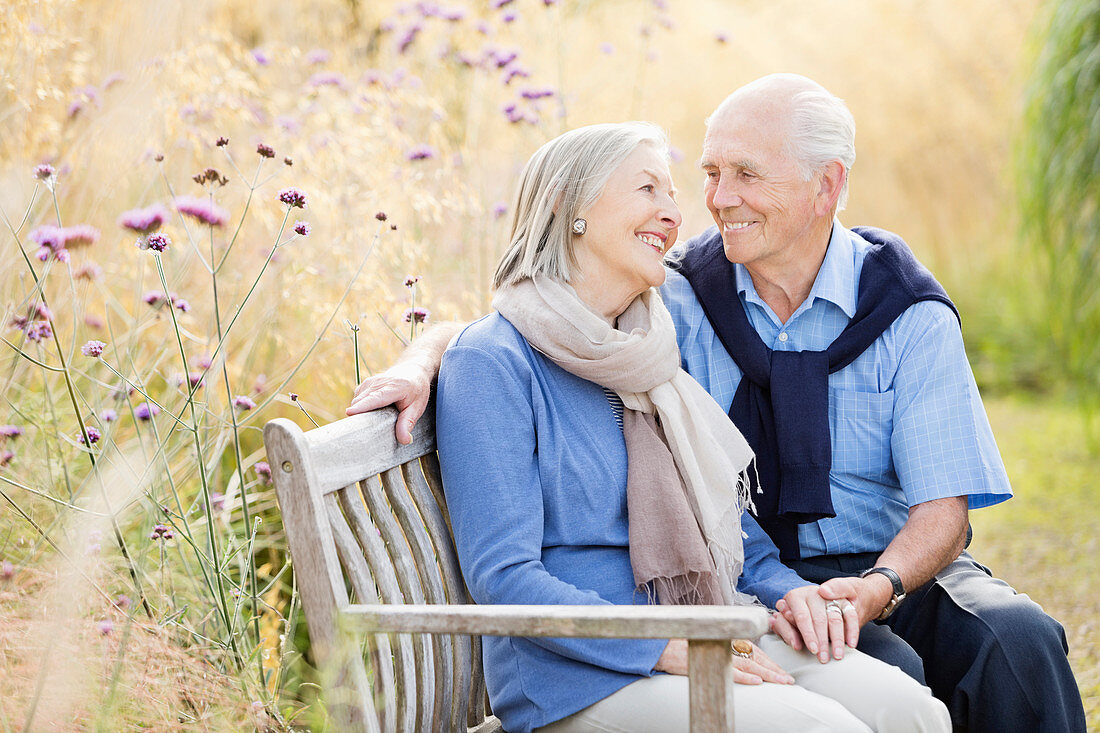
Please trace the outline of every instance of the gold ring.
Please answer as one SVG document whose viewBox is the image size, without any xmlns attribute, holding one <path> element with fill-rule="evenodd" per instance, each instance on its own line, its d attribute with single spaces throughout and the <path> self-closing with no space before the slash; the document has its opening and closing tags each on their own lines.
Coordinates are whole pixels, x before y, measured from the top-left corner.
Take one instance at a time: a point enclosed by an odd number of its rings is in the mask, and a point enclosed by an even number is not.
<svg viewBox="0 0 1100 733">
<path fill-rule="evenodd" d="M 731 648 L 734 655 L 748 659 L 753 659 L 753 646 L 750 641 L 743 639 L 737 639 L 732 641 Z"/>
</svg>

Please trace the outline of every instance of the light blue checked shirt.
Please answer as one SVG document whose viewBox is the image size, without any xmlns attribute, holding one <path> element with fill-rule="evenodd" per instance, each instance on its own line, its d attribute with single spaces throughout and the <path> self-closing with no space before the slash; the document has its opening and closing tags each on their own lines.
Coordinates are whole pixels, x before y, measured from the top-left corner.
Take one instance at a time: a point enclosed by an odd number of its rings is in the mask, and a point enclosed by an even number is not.
<svg viewBox="0 0 1100 733">
<path fill-rule="evenodd" d="M 957 318 L 945 304 L 928 300 L 911 306 L 853 363 L 829 376 L 829 415 L 832 445 L 831 490 L 836 517 L 799 526 L 799 540 L 802 557 L 884 550 L 906 521 L 910 505 L 941 498 L 966 495 L 971 509 L 996 504 L 1011 497 L 1010 485 L 968 362 Z M 784 325 L 758 294 L 744 265 L 734 265 L 737 289 L 750 321 L 766 345 L 774 351 L 825 350 L 855 314 L 859 276 L 869 242 L 835 221 L 828 249 L 809 296 Z M 683 366 L 728 411 L 743 374 L 716 336 L 687 280 L 671 270 L 660 292 L 676 326 Z"/>
</svg>

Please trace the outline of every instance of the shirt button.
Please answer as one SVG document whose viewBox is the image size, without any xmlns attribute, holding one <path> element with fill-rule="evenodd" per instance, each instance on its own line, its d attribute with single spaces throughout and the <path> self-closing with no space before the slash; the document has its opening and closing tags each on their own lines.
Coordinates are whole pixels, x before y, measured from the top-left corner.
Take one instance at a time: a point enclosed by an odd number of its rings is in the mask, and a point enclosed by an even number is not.
<svg viewBox="0 0 1100 733">
<path fill-rule="evenodd" d="M 781 332 L 778 336 L 778 340 L 781 342 L 785 342 L 788 341 L 788 334 L 785 332 Z"/>
</svg>

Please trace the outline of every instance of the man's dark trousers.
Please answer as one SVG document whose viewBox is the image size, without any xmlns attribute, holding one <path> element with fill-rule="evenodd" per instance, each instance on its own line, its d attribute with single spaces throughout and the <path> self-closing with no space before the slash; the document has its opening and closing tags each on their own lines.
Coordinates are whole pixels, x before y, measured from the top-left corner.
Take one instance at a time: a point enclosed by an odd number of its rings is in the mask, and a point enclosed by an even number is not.
<svg viewBox="0 0 1100 733">
<path fill-rule="evenodd" d="M 965 552 L 927 584 L 911 592 L 886 622 L 871 622 L 861 629 L 859 650 L 898 667 L 925 684 L 948 706 L 955 730 L 971 733 L 1085 733 L 1085 719 L 1080 694 L 1067 658 L 1068 645 L 1062 625 L 1043 612 L 1040 606 L 1011 588 Z M 877 554 L 866 553 L 791 560 L 786 562 L 808 581 L 820 583 L 833 577 L 851 576 L 873 565 Z"/>
</svg>

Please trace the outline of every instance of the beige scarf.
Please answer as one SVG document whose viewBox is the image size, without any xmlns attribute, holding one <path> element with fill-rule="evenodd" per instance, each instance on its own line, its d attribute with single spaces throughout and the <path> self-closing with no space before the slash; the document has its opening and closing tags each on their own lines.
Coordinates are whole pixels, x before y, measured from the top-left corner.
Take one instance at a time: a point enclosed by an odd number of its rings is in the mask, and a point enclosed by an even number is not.
<svg viewBox="0 0 1100 733">
<path fill-rule="evenodd" d="M 624 403 L 624 433 L 628 455 L 628 508 L 630 555 L 637 587 L 654 587 L 662 603 L 743 604 L 755 600 L 735 590 L 744 559 L 740 519 L 743 510 L 751 507 L 746 471 L 754 455 L 743 437 L 710 395 L 682 369 L 672 319 L 655 290 L 644 291 L 620 316 L 614 329 L 589 309 L 570 286 L 539 275 L 498 291 L 492 304 L 538 351 L 568 372 L 616 391 Z"/>
</svg>

